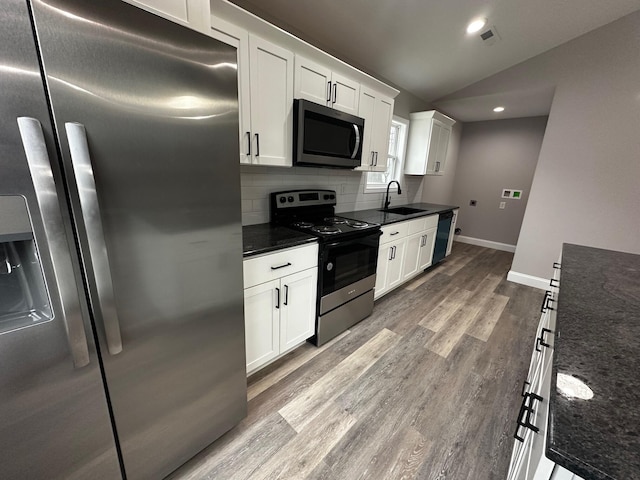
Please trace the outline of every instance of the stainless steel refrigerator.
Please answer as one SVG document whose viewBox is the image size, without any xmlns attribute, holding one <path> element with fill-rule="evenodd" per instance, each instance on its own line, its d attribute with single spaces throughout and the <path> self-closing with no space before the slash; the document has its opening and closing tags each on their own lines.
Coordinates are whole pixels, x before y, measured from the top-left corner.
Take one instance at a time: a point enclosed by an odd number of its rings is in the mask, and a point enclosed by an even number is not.
<svg viewBox="0 0 640 480">
<path fill-rule="evenodd" d="M 237 65 L 235 49 L 117 0 L 0 0 L 0 369 L 0 478 L 59 479 L 162 478 L 232 427 L 246 414 L 246 397 L 238 131 Z"/>
</svg>

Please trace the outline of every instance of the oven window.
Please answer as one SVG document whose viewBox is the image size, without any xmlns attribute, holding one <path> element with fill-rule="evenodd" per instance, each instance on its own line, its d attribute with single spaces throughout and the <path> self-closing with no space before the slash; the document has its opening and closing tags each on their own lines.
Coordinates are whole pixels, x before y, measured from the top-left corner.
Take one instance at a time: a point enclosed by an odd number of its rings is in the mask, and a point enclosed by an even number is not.
<svg viewBox="0 0 640 480">
<path fill-rule="evenodd" d="M 376 268 L 378 248 L 378 235 L 373 238 L 368 237 L 358 241 L 351 241 L 347 243 L 328 246 L 323 256 L 321 291 L 319 295 L 323 296 L 347 286 L 371 275 L 375 274 Z"/>
</svg>

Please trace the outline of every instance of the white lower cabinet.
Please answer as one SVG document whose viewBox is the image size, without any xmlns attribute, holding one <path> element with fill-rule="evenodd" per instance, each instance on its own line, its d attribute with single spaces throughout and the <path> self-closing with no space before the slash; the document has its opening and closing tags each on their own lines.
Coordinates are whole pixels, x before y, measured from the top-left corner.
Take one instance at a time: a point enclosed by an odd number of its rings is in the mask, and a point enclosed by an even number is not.
<svg viewBox="0 0 640 480">
<path fill-rule="evenodd" d="M 515 440 L 507 480 L 583 480 L 582 478 L 557 465 L 545 456 L 549 406 L 549 399 L 551 390 L 552 364 L 554 345 L 554 332 L 556 324 L 556 312 L 554 308 L 557 300 L 558 292 L 557 287 L 552 287 L 546 292 L 542 306 L 542 313 L 537 331 L 528 374 L 523 386 L 523 402 L 519 415 L 516 435 L 521 438 Z M 559 280 L 559 268 L 554 273 L 554 279 Z"/>
<path fill-rule="evenodd" d="M 245 317 L 245 331 L 247 366 L 247 374 L 252 373 L 302 343 L 314 334 L 317 290 L 317 265 L 318 245 L 314 244 L 285 250 L 245 260 L 244 265 L 245 288 L 244 293 Z M 308 267 L 311 262 L 314 266 Z"/>
<path fill-rule="evenodd" d="M 416 219 L 387 225 L 382 228 L 376 274 L 375 298 L 378 298 L 414 277 L 431 265 L 433 256 L 438 219 L 438 215 L 432 215 Z"/>
</svg>

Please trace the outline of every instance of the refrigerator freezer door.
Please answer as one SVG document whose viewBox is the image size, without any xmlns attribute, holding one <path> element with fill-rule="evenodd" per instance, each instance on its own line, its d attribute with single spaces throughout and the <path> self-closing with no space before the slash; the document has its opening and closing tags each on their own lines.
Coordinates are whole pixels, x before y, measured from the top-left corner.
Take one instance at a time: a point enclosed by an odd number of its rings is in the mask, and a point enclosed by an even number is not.
<svg viewBox="0 0 640 480">
<path fill-rule="evenodd" d="M 88 311 L 76 275 L 79 270 L 58 162 L 27 4 L 22 0 L 5 0 L 0 15 L 0 175 L 0 207 L 22 202 L 21 227 L 1 240 L 5 245 L 0 251 L 8 254 L 11 270 L 5 268 L 0 288 L 0 311 L 33 311 L 33 322 L 25 322 L 25 318 L 4 319 L 0 328 L 0 477 L 42 479 L 121 478 L 114 437 Z M 17 297 L 2 290 L 13 286 L 8 277 L 21 273 L 21 289 L 26 308 L 4 304 Z M 28 155 L 38 173 L 39 179 L 30 175 Z M 19 128 L 18 117 L 30 117 L 37 120 L 23 121 L 23 137 Z"/>
<path fill-rule="evenodd" d="M 119 1 L 61 0 L 33 1 L 33 12 L 76 225 L 103 360 L 105 375 L 127 479 L 162 478 L 232 427 L 247 413 L 243 305 L 241 222 L 238 129 L 237 64 L 235 49 L 204 35 L 199 34 Z M 75 139 L 67 136 L 66 124 L 83 124 L 88 156 L 80 165 L 74 165 Z M 105 327 L 118 321 L 122 351 L 109 351 Z M 92 241 L 101 237 L 107 256 L 91 254 Z M 108 274 L 114 294 L 99 290 Z M 75 177 L 93 175 L 93 183 L 76 184 Z"/>
</svg>

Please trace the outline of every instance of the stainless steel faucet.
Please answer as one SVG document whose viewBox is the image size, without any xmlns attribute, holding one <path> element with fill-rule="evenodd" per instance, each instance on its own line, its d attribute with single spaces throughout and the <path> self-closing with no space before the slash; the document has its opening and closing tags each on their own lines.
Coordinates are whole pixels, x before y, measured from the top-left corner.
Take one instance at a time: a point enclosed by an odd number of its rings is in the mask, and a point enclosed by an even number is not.
<svg viewBox="0 0 640 480">
<path fill-rule="evenodd" d="M 391 202 L 390 203 L 389 196 L 389 191 L 391 184 L 396 183 L 398 187 L 397 189 L 397 193 L 401 195 L 401 189 L 400 185 L 398 181 L 392 180 L 388 185 L 387 187 L 385 201 L 384 206 L 384 210 L 388 209 L 389 206 Z"/>
</svg>

